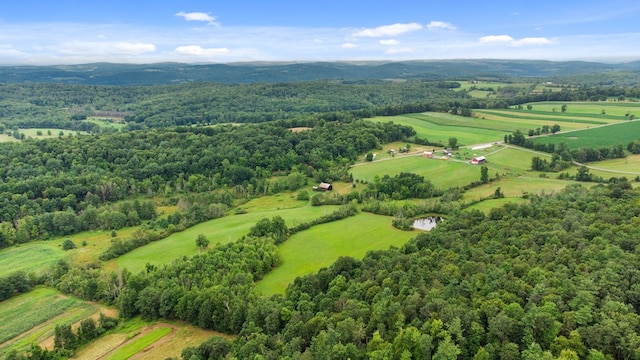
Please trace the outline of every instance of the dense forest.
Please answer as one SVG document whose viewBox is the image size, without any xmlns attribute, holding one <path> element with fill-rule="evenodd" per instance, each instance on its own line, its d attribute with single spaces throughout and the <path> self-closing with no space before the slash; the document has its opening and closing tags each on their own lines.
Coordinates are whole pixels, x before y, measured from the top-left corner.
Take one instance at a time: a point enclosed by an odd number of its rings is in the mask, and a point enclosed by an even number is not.
<svg viewBox="0 0 640 360">
<path fill-rule="evenodd" d="M 178 85 L 138 86 L 122 87 L 110 86 L 62 85 L 45 83 L 23 84 L 0 84 L 0 132 L 18 132 L 23 128 L 36 128 L 49 127 L 94 133 L 113 132 L 113 128 L 88 121 L 88 117 L 103 117 L 125 124 L 128 130 L 228 123 L 255 123 L 284 120 L 292 126 L 314 126 L 321 121 L 348 121 L 376 116 L 385 116 L 429 111 L 448 112 L 470 117 L 473 109 L 501 109 L 523 103 L 541 101 L 598 101 L 610 98 L 640 98 L 640 90 L 632 86 L 581 86 L 564 88 L 560 91 L 536 93 L 532 92 L 535 82 L 529 87 L 511 87 L 506 85 L 497 91 L 499 96 L 494 98 L 474 98 L 464 91 L 450 91 L 461 84 L 454 81 L 430 81 L 420 80 L 402 81 L 368 80 L 359 82 L 339 81 L 322 81 L 291 83 L 263 83 L 243 84 L 193 83 Z"/>
<path fill-rule="evenodd" d="M 629 85 L 637 84 L 638 80 L 639 61 L 619 64 L 577 61 L 557 62 L 552 61 L 480 59 L 470 60 L 454 60 L 410 61 L 396 62 L 374 61 L 344 62 L 305 62 L 295 63 L 267 62 L 193 65 L 181 63 L 131 64 L 98 63 L 78 65 L 48 66 L 0 66 L 0 83 L 31 83 L 35 82 L 67 84 L 106 85 L 163 85 L 196 82 L 242 83 L 275 82 L 295 82 L 324 80 L 345 80 L 352 81 L 363 80 L 410 79 L 447 80 L 478 77 L 506 80 L 517 78 L 561 78 L 563 82 L 568 82 L 595 85 L 611 85 L 615 83 Z"/>
</svg>

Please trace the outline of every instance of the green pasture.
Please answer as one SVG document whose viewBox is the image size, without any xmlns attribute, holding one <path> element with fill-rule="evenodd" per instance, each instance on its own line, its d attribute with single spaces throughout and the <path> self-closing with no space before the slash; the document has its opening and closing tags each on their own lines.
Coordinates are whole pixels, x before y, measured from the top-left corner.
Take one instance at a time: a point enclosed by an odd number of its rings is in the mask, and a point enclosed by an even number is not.
<svg viewBox="0 0 640 360">
<path fill-rule="evenodd" d="M 70 259 L 79 264 L 85 264 L 94 262 L 98 260 L 99 255 L 108 249 L 113 239 L 111 236 L 111 231 L 87 231 L 50 240 L 40 241 L 36 241 L 5 248 L 0 250 L 0 277 L 16 271 L 22 271 L 29 273 L 41 274 L 61 259 Z M 139 227 L 132 227 L 118 230 L 116 239 L 127 239 Z M 62 250 L 62 242 L 66 239 L 71 239 L 78 248 L 66 251 Z M 82 246 L 82 241 L 86 241 L 86 246 Z"/>
<path fill-rule="evenodd" d="M 600 126 L 611 123 L 616 123 L 620 121 L 616 119 L 597 118 L 579 117 L 575 116 L 571 117 L 559 117 L 542 113 L 528 113 L 522 110 L 479 110 L 474 112 L 474 116 L 485 121 L 493 121 L 505 124 L 512 124 L 511 130 L 505 133 L 510 133 L 517 130 L 527 134 L 530 129 L 542 128 L 545 125 L 551 126 L 555 124 L 560 125 L 562 131 L 585 129 Z"/>
<path fill-rule="evenodd" d="M 527 194 L 553 193 L 562 190 L 568 185 L 576 183 L 575 181 L 561 180 L 557 179 L 557 173 L 548 173 L 546 177 L 540 177 L 541 172 L 531 172 L 525 175 L 514 177 L 505 177 L 471 189 L 464 193 L 463 200 L 468 201 L 476 201 L 489 198 L 493 195 L 498 187 L 506 198 L 516 198 L 521 197 Z"/>
<path fill-rule="evenodd" d="M 640 175 L 640 154 L 636 155 L 629 155 L 625 158 L 613 159 L 605 160 L 597 162 L 591 162 L 586 165 L 594 169 L 600 169 L 608 172 L 612 174 L 618 173 L 621 176 L 629 176 L 627 174 L 635 174 Z"/>
<path fill-rule="evenodd" d="M 119 268 L 127 268 L 134 273 L 143 270 L 146 264 L 160 265 L 170 263 L 173 259 L 184 256 L 190 256 L 196 254 L 199 250 L 196 245 L 195 240 L 199 234 L 205 235 L 210 242 L 210 246 L 220 243 L 227 243 L 238 239 L 249 232 L 250 228 L 263 218 L 272 218 L 276 216 L 281 216 L 288 226 L 296 225 L 297 222 L 302 222 L 317 218 L 335 211 L 336 207 L 330 206 L 314 207 L 309 205 L 307 206 L 276 210 L 256 211 L 252 212 L 250 208 L 248 213 L 239 215 L 231 215 L 198 224 L 181 232 L 173 234 L 165 238 L 137 249 L 114 260 Z M 266 200 L 256 200 L 262 203 Z M 268 205 L 268 210 L 274 205 Z M 245 208 L 252 204 L 245 204 Z"/>
<path fill-rule="evenodd" d="M 516 198 L 508 197 L 510 198 L 504 197 L 506 198 L 491 199 L 485 200 L 477 203 L 464 209 L 469 211 L 474 210 L 478 210 L 488 215 L 491 209 L 495 208 L 499 208 L 509 203 L 513 203 L 517 204 L 526 202 L 528 200 L 521 198 Z"/>
<path fill-rule="evenodd" d="M 601 127 L 571 132 L 565 132 L 549 136 L 539 137 L 533 139 L 534 143 L 544 143 L 548 144 L 552 143 L 558 145 L 563 142 L 569 149 L 575 149 L 583 147 L 589 147 L 594 148 L 622 144 L 625 148 L 628 143 L 640 138 L 640 120 L 628 121 Z"/>
<path fill-rule="evenodd" d="M 531 87 L 534 84 L 530 83 L 509 83 L 493 81 L 484 81 L 481 80 L 477 81 L 458 81 L 461 85 L 461 87 L 455 90 L 467 90 L 478 89 L 484 91 L 496 91 L 500 88 L 508 87 L 527 88 Z"/>
<path fill-rule="evenodd" d="M 39 241 L 6 248 L 0 251 L 0 278 L 14 272 L 21 271 L 28 273 L 42 274 L 49 266 L 54 264 L 68 255 L 59 247 L 52 243 L 44 242 Z"/>
<path fill-rule="evenodd" d="M 434 113 L 422 113 L 383 117 L 376 117 L 368 120 L 379 122 L 390 122 L 413 127 L 420 138 L 427 139 L 432 142 L 439 142 L 446 146 L 449 139 L 453 137 L 457 139 L 459 146 L 476 144 L 503 140 L 504 134 L 515 130 L 511 127 L 507 127 L 501 124 L 488 124 L 481 121 L 481 119 L 470 118 L 448 114 Z"/>
<path fill-rule="evenodd" d="M 392 227 L 390 217 L 365 213 L 361 213 L 356 216 L 337 221 L 316 226 L 296 234 L 279 246 L 282 262 L 280 266 L 269 273 L 257 283 L 257 289 L 266 294 L 283 293 L 286 289 L 287 285 L 297 277 L 316 272 L 322 268 L 330 265 L 342 256 L 348 256 L 360 259 L 370 250 L 380 250 L 387 249 L 391 246 L 401 246 L 411 238 L 416 236 L 417 232 L 398 230 Z"/>
<path fill-rule="evenodd" d="M 560 116 L 571 116 L 575 115 L 584 116 L 601 116 L 604 109 L 605 115 L 618 117 L 621 120 L 627 119 L 625 113 L 635 114 L 636 117 L 640 117 L 640 103 L 634 102 L 615 102 L 609 101 L 587 102 L 570 102 L 551 101 L 547 102 L 542 102 L 530 103 L 533 111 L 541 111 Z M 567 104 L 566 113 L 561 113 L 561 106 Z M 527 104 L 522 104 L 525 109 Z"/>
<path fill-rule="evenodd" d="M 100 117 L 88 117 L 85 121 L 99 125 L 102 128 L 113 128 L 119 130 L 120 130 L 125 127 L 126 127 L 126 123 L 123 121 L 117 121 L 110 118 Z"/>
<path fill-rule="evenodd" d="M 0 303 L 0 349 L 0 353 L 13 349 L 23 350 L 29 347 L 31 343 L 38 343 L 53 335 L 53 331 L 56 324 L 63 324 L 74 323 L 95 313 L 96 308 L 88 303 L 74 298 L 65 296 L 53 289 L 47 288 L 36 288 L 30 292 L 13 297 Z"/>
<path fill-rule="evenodd" d="M 10 136 L 6 134 L 2 133 L 4 134 L 0 134 L 0 143 L 7 142 L 16 142 L 21 141 L 11 136 Z"/>
<path fill-rule="evenodd" d="M 480 179 L 480 168 L 476 166 L 471 165 L 464 161 L 458 160 L 449 160 L 429 159 L 423 156 L 415 155 L 416 156 L 397 157 L 392 159 L 381 161 L 375 161 L 352 167 L 351 170 L 354 180 L 359 180 L 369 182 L 373 182 L 376 176 L 381 177 L 385 175 L 394 176 L 402 172 L 408 172 L 420 175 L 431 181 L 437 188 L 447 188 L 455 186 L 463 186 Z"/>
</svg>

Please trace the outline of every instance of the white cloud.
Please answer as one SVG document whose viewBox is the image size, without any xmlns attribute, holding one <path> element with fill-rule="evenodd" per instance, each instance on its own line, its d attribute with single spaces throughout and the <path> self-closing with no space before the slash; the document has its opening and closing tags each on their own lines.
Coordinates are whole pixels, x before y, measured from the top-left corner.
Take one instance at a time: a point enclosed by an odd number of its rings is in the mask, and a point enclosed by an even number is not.
<svg viewBox="0 0 640 360">
<path fill-rule="evenodd" d="M 491 35 L 489 36 L 485 36 L 480 38 L 479 41 L 481 43 L 511 43 L 515 41 L 511 36 L 505 35 Z"/>
<path fill-rule="evenodd" d="M 353 34 L 353 36 L 358 37 L 376 37 L 393 36 L 397 36 L 408 32 L 420 30 L 424 27 L 417 23 L 396 23 L 396 24 L 380 26 L 380 27 L 366 29 L 359 31 Z"/>
<path fill-rule="evenodd" d="M 96 54 L 136 55 L 140 55 L 155 52 L 156 50 L 156 46 L 150 43 L 128 42 L 118 42 L 72 41 L 60 45 L 57 49 L 59 53 L 66 54 L 72 54 L 76 55 L 81 54 L 87 54 L 91 53 Z"/>
<path fill-rule="evenodd" d="M 515 42 L 514 45 L 547 45 L 556 43 L 557 41 L 553 39 L 549 39 L 544 37 L 534 37 L 530 38 L 523 38 Z"/>
<path fill-rule="evenodd" d="M 398 45 L 399 43 L 400 42 L 394 39 L 388 39 L 386 40 L 381 40 L 380 39 L 379 44 L 383 45 L 388 46 Z"/>
<path fill-rule="evenodd" d="M 358 46 L 358 45 L 351 43 L 344 43 L 340 46 L 343 48 L 351 49 L 352 48 L 357 48 Z"/>
<path fill-rule="evenodd" d="M 508 35 L 491 35 L 479 38 L 479 42 L 485 44 L 506 44 L 514 46 L 544 45 L 549 45 L 557 43 L 557 39 L 551 39 L 543 37 L 532 37 L 528 38 L 516 39 Z"/>
<path fill-rule="evenodd" d="M 187 13 L 187 12 L 182 11 L 177 13 L 174 15 L 181 17 L 185 20 L 188 21 L 197 21 L 206 22 L 210 24 L 218 24 L 215 22 L 216 18 L 212 16 L 207 13 L 201 12 L 191 12 Z"/>
<path fill-rule="evenodd" d="M 431 21 L 426 27 L 430 30 L 453 30 L 457 29 L 457 27 L 450 23 L 439 21 Z"/>
<path fill-rule="evenodd" d="M 226 48 L 204 48 L 198 45 L 192 45 L 188 46 L 178 46 L 173 52 L 179 55 L 193 56 L 210 57 L 214 57 L 229 54 L 230 50 Z"/>
</svg>

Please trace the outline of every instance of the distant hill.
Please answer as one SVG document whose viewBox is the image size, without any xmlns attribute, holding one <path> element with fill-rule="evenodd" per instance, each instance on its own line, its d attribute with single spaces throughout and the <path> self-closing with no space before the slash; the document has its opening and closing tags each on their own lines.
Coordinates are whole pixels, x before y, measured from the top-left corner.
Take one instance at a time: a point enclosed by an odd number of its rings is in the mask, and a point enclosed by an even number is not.
<svg viewBox="0 0 640 360">
<path fill-rule="evenodd" d="M 573 76 L 589 76 L 619 73 L 640 73 L 640 61 L 616 64 L 577 61 L 563 62 L 529 60 L 449 60 L 427 61 L 385 62 L 321 62 L 299 63 L 269 63 L 265 62 L 199 65 L 176 63 L 162 63 L 138 65 L 129 64 L 98 63 L 78 65 L 43 66 L 0 66 L 0 83 L 15 83 L 38 82 L 95 85 L 150 85 L 195 82 L 248 83 L 263 82 L 292 82 L 316 80 L 337 80 L 350 81 L 384 79 L 417 79 L 444 80 L 477 77 L 484 77 L 502 79 L 513 77 L 532 77 L 547 78 Z"/>
</svg>

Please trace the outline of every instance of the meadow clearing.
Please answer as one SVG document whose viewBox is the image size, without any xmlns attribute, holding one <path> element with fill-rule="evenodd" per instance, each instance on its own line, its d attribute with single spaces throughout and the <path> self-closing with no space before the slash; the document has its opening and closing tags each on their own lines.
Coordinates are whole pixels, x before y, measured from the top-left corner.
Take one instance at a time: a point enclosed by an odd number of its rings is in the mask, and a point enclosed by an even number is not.
<svg viewBox="0 0 640 360">
<path fill-rule="evenodd" d="M 417 231 L 403 231 L 396 229 L 392 226 L 390 217 L 366 213 L 359 213 L 358 215 L 337 221 L 315 226 L 305 231 L 295 234 L 279 247 L 282 263 L 257 283 L 257 289 L 267 295 L 278 293 L 284 293 L 288 284 L 298 277 L 309 274 L 315 273 L 322 268 L 330 265 L 342 256 L 348 256 L 358 259 L 363 258 L 368 251 L 387 249 L 391 246 L 399 247 L 416 235 Z"/>
</svg>

